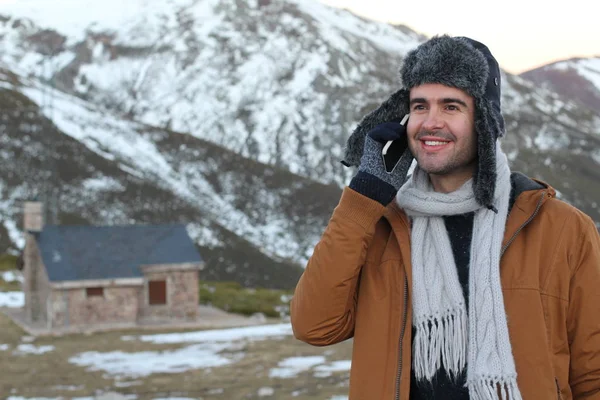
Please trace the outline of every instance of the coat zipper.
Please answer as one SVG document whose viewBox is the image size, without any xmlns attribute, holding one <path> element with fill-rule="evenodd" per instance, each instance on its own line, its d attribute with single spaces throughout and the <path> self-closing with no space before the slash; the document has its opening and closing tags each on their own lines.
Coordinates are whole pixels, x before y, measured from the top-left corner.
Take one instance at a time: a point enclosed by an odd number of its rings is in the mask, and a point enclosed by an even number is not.
<svg viewBox="0 0 600 400">
<path fill-rule="evenodd" d="M 547 191 L 543 191 L 541 196 L 537 204 L 536 208 L 534 212 L 517 230 L 502 249 L 500 257 L 502 257 L 504 253 L 510 245 L 514 241 L 516 237 L 533 219 L 538 213 L 541 207 L 542 203 L 543 200 L 546 195 Z"/>
<path fill-rule="evenodd" d="M 406 271 L 404 271 L 405 278 L 404 285 L 404 304 L 402 322 L 401 332 L 399 340 L 399 351 L 398 349 L 399 357 L 396 381 L 396 385 L 395 400 L 400 400 L 400 384 L 402 368 L 402 347 L 403 337 L 405 332 L 407 315 L 408 287 Z M 501 257 L 520 232 L 533 220 L 540 210 L 543 200 L 546 195 L 546 191 L 544 191 L 541 196 L 537 204 L 534 212 L 519 228 L 513 235 L 502 249 L 501 252 Z M 559 400 L 562 399 L 557 379 L 556 382 Z"/>
<path fill-rule="evenodd" d="M 557 398 L 558 400 L 562 400 L 562 395 L 560 390 L 560 386 L 557 378 L 555 377 L 556 388 L 557 392 Z"/>
<path fill-rule="evenodd" d="M 401 332 L 399 340 L 399 349 L 398 351 L 399 357 L 397 373 L 396 382 L 396 387 L 395 400 L 400 400 L 400 384 L 402 368 L 402 363 L 403 351 L 402 347 L 403 337 L 405 332 L 407 315 L 408 301 L 408 284 L 406 270 L 404 270 L 404 279 L 405 277 L 404 286 L 404 293 L 403 314 L 402 321 Z"/>
</svg>

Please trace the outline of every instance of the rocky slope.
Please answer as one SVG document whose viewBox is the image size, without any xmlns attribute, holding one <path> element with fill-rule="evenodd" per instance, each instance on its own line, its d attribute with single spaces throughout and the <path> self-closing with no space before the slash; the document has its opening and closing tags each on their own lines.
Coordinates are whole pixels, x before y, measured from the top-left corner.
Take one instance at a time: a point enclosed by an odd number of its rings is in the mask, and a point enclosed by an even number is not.
<svg viewBox="0 0 600 400">
<path fill-rule="evenodd" d="M 179 222 L 186 223 L 191 235 L 198 243 L 208 268 L 202 273 L 205 279 L 233 279 L 249 286 L 292 287 L 301 270 L 300 265 L 308 255 L 340 193 L 338 185 L 325 185 L 278 168 L 253 161 L 212 143 L 190 136 L 113 117 L 72 96 L 56 94 L 52 115 L 56 123 L 51 122 L 31 99 L 42 95 L 34 83 L 4 72 L 15 84 L 4 81 L 0 88 L 0 128 L 2 168 L 0 172 L 1 215 L 0 244 L 3 250 L 20 248 L 24 242 L 20 229 L 22 216 L 21 205 L 24 199 L 40 198 L 46 202 L 56 197 L 58 215 L 48 214 L 48 221 L 64 224 L 113 224 Z"/>
<path fill-rule="evenodd" d="M 600 56 L 591 58 L 575 58 L 553 63 L 522 73 L 520 76 L 542 86 L 559 93 L 562 97 L 576 101 L 600 113 Z"/>
</svg>

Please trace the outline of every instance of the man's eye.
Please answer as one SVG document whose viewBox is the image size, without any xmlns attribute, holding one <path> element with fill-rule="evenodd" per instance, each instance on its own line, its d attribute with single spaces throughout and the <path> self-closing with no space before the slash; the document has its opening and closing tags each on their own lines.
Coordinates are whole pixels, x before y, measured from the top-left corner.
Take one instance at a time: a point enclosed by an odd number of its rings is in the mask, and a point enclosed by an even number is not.
<svg viewBox="0 0 600 400">
<path fill-rule="evenodd" d="M 446 108 L 451 111 L 455 111 L 458 110 L 458 107 L 454 105 L 447 105 Z"/>
<path fill-rule="evenodd" d="M 413 105 L 413 110 L 423 110 L 426 108 L 422 105 L 418 104 L 414 106 Z"/>
</svg>

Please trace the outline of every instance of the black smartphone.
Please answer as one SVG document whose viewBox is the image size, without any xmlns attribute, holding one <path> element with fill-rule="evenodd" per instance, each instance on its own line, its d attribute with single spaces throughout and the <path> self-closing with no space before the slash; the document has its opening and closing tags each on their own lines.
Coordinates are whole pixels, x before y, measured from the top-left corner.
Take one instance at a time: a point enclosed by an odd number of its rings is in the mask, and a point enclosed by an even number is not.
<svg viewBox="0 0 600 400">
<path fill-rule="evenodd" d="M 388 141 L 382 150 L 382 154 L 385 168 L 388 173 L 391 173 L 397 164 L 401 157 L 404 152 L 408 146 L 408 140 L 406 132 L 406 124 L 410 114 L 406 114 L 400 123 L 404 128 L 405 132 L 401 136 L 399 139 L 392 141 Z"/>
</svg>

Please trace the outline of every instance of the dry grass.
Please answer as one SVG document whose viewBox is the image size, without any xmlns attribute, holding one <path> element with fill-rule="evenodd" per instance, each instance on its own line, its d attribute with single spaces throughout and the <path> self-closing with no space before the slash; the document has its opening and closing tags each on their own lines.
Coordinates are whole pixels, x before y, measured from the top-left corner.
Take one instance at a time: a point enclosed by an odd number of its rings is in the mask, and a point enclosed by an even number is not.
<svg viewBox="0 0 600 400">
<path fill-rule="evenodd" d="M 0 292 L 19 291 L 21 291 L 21 285 L 18 281 L 6 282 L 0 277 Z"/>
<path fill-rule="evenodd" d="M 291 299 L 293 292 L 288 290 L 279 290 L 260 288 L 245 288 L 236 282 L 211 282 L 203 281 L 199 285 L 200 304 L 207 304 L 232 313 L 246 315 L 251 315 L 255 313 L 261 313 L 270 318 L 279 318 L 289 315 L 289 299 Z"/>
<path fill-rule="evenodd" d="M 5 282 L 2 278 L 2 273 L 9 271 L 16 271 L 17 261 L 17 257 L 13 255 L 7 254 L 0 254 L 0 291 L 21 291 L 21 284 L 17 281 L 9 282 Z"/>
<path fill-rule="evenodd" d="M 270 369 L 276 367 L 278 362 L 288 357 L 318 355 L 326 355 L 327 361 L 346 360 L 350 358 L 352 345 L 348 342 L 326 348 L 318 348 L 306 345 L 290 337 L 282 340 L 267 340 L 246 343 L 242 351 L 245 357 L 232 365 L 208 369 L 199 369 L 173 374 L 155 374 L 141 378 L 115 378 L 100 371 L 90 371 L 70 363 L 69 358 L 82 352 L 91 351 L 105 352 L 120 350 L 126 352 L 157 351 L 181 348 L 187 344 L 155 344 L 136 341 L 121 341 L 122 335 L 135 335 L 142 332 L 128 331 L 68 336 L 53 338 L 38 338 L 32 343 L 37 346 L 48 345 L 56 346 L 53 351 L 39 355 L 14 355 L 13 351 L 22 341 L 23 332 L 4 315 L 0 313 L 0 344 L 9 344 L 9 350 L 0 351 L 0 364 L 2 368 L 2 378 L 0 382 L 0 398 L 10 394 L 28 397 L 62 397 L 92 396 L 99 391 L 116 391 L 123 394 L 134 394 L 141 400 L 172 396 L 208 399 L 259 399 L 258 390 L 263 387 L 275 389 L 272 398 L 280 400 L 328 399 L 335 395 L 347 394 L 348 372 L 337 372 L 326 378 L 318 378 L 308 371 L 290 379 L 276 379 L 268 377 Z"/>
<path fill-rule="evenodd" d="M 12 255 L 4 253 L 5 254 L 0 254 L 0 272 L 4 271 L 15 270 L 17 267 L 17 256 Z"/>
</svg>

